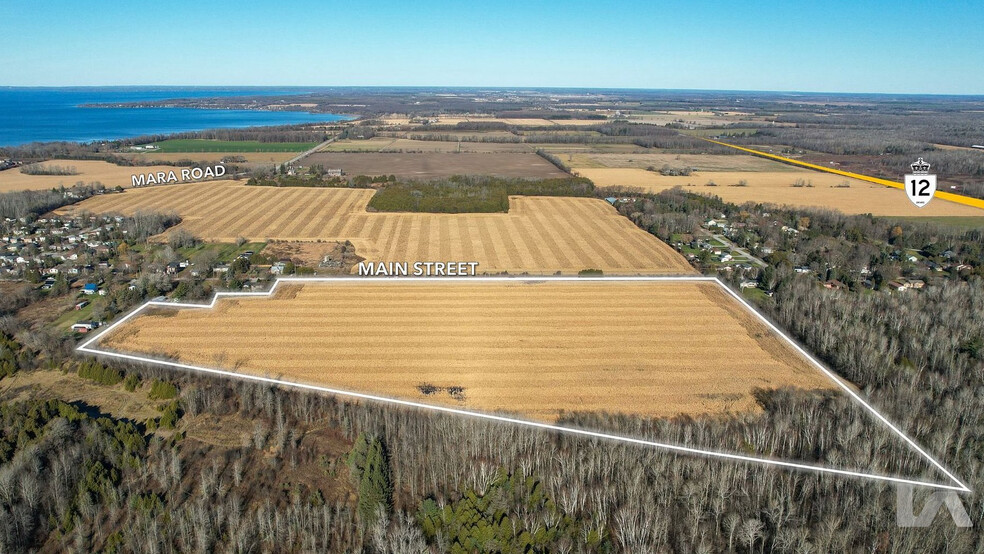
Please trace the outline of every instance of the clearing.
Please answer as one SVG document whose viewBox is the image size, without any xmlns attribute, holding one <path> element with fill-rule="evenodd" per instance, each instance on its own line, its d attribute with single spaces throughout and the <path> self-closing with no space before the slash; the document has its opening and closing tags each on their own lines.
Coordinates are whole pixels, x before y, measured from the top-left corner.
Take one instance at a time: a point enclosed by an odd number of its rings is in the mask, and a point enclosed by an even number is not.
<svg viewBox="0 0 984 554">
<path fill-rule="evenodd" d="M 541 421 L 553 421 L 566 411 L 603 411 L 659 417 L 756 411 L 754 390 L 784 387 L 831 390 L 836 385 L 802 358 L 713 281 L 579 281 L 403 282 L 380 279 L 354 279 L 321 283 L 282 283 L 271 298 L 220 299 L 212 309 L 153 308 L 120 326 L 100 341 L 101 348 L 173 358 L 182 362 L 293 381 L 486 412 L 508 411 Z"/>
<path fill-rule="evenodd" d="M 377 152 L 355 153 L 317 152 L 302 159 L 300 163 L 306 166 L 319 165 L 325 168 L 341 169 L 349 176 L 365 175 L 369 176 L 389 175 L 416 180 L 447 177 L 455 175 L 490 175 L 504 177 L 544 178 L 567 177 L 565 173 L 546 160 L 533 153 L 454 153 L 438 152 L 416 153 L 381 153 Z M 385 139 L 391 142 L 395 139 Z"/>
<path fill-rule="evenodd" d="M 575 273 L 583 269 L 596 268 L 609 273 L 636 274 L 691 274 L 695 272 L 680 254 L 621 215 L 605 201 L 591 198 L 551 197 L 509 197 L 509 213 L 469 214 L 376 213 L 365 211 L 373 190 L 338 188 L 288 188 L 249 186 L 232 181 L 217 181 L 131 189 L 123 193 L 98 196 L 57 211 L 61 214 L 82 212 L 133 214 L 139 211 L 177 212 L 184 221 L 178 226 L 207 241 L 234 242 L 239 236 L 255 241 L 352 241 L 358 255 L 373 261 L 478 261 L 480 272 Z"/>
</svg>

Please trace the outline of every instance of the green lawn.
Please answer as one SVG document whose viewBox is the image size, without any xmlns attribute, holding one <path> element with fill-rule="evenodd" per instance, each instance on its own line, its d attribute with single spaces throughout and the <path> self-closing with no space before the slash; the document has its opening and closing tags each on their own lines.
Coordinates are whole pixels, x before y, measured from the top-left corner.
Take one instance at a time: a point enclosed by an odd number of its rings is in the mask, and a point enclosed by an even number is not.
<svg viewBox="0 0 984 554">
<path fill-rule="evenodd" d="M 60 316 L 54 323 L 54 327 L 68 331 L 72 325 L 80 321 L 86 321 L 90 319 L 93 308 L 92 298 L 85 298 L 90 301 L 90 304 L 80 310 L 74 310 L 74 308 Z M 77 300 L 79 303 L 81 300 Z"/>
<path fill-rule="evenodd" d="M 759 303 L 767 301 L 769 298 L 766 293 L 762 290 L 758 288 L 746 288 L 741 291 L 743 296 L 751 300 L 753 300 Z"/>
<path fill-rule="evenodd" d="M 173 153 L 215 152 L 224 153 L 277 152 L 303 152 L 312 148 L 318 144 L 314 142 L 302 142 L 294 143 L 247 141 L 230 141 L 195 139 L 173 139 L 155 143 L 158 148 L 157 152 Z"/>
</svg>

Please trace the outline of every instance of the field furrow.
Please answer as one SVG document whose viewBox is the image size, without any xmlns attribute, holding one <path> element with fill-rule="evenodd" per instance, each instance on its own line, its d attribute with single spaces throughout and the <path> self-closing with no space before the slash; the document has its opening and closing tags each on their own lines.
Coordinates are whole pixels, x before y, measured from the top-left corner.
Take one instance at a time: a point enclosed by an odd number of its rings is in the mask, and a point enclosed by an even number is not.
<svg viewBox="0 0 984 554">
<path fill-rule="evenodd" d="M 212 309 L 157 308 L 126 323 L 100 342 L 103 348 L 177 358 L 185 362 L 343 389 L 485 411 L 508 411 L 547 422 L 568 411 L 609 411 L 660 417 L 681 414 L 717 414 L 757 409 L 753 394 L 756 388 L 796 387 L 827 390 L 835 385 L 712 282 L 497 282 L 413 283 L 355 280 L 348 282 L 286 284 L 271 298 L 223 299 Z M 448 387 L 461 387 L 461 394 L 448 395 Z"/>
</svg>

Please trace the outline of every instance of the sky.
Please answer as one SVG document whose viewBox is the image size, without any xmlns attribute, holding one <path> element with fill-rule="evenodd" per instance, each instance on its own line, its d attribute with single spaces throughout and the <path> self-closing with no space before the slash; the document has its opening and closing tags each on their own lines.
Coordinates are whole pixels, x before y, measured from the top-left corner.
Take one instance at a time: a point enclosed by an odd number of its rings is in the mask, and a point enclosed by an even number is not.
<svg viewBox="0 0 984 554">
<path fill-rule="evenodd" d="M 278 2 L 187 1 L 145 2 L 3 0 L 0 40 L 0 86 L 199 85 L 574 87 L 965 94 L 984 94 L 984 2 L 960 0 L 936 3 L 894 0 L 759 1 L 755 2 L 630 0 L 619 2 L 544 1 L 504 2 L 282 0 Z"/>
</svg>

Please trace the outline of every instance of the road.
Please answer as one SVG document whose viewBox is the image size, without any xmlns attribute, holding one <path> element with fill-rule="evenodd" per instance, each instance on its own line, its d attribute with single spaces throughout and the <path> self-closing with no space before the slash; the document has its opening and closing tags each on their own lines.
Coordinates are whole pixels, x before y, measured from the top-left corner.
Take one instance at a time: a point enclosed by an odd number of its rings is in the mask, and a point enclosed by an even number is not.
<svg viewBox="0 0 984 554">
<path fill-rule="evenodd" d="M 766 267 L 768 264 L 762 260 L 754 256 L 749 252 L 743 248 L 739 247 L 724 235 L 711 233 L 705 230 L 706 234 L 726 245 L 733 253 L 744 257 L 752 263 L 762 268 Z"/>
<path fill-rule="evenodd" d="M 315 152 L 333 142 L 337 139 L 339 135 L 335 135 L 327 140 L 304 152 L 285 162 L 285 164 L 289 166 L 295 163 L 304 157 Z"/>
</svg>

